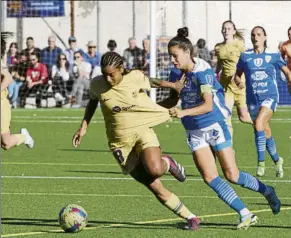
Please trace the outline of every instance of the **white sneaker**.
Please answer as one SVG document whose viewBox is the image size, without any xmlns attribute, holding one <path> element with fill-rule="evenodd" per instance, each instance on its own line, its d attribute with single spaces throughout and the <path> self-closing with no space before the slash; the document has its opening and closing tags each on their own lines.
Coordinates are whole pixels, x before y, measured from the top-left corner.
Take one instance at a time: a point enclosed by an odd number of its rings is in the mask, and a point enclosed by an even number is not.
<svg viewBox="0 0 291 238">
<path fill-rule="evenodd" d="M 279 159 L 276 163 L 275 165 L 276 167 L 276 177 L 283 178 L 284 175 L 283 166 L 284 161 L 282 157 L 279 157 Z"/>
<path fill-rule="evenodd" d="M 60 93 L 56 93 L 55 96 L 56 101 L 61 102 L 65 100 L 65 99 Z"/>
<path fill-rule="evenodd" d="M 27 147 L 31 149 L 32 148 L 34 147 L 34 141 L 32 137 L 30 135 L 26 128 L 22 128 L 20 132 L 21 134 L 25 135 L 25 139 L 26 138 L 24 143 L 25 143 Z"/>
</svg>

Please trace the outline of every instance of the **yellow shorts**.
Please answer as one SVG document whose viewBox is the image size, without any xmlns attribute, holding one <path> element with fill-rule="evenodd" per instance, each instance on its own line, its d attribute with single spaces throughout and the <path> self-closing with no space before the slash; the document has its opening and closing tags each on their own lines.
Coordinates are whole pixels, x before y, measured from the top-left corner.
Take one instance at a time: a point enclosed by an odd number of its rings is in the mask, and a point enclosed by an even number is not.
<svg viewBox="0 0 291 238">
<path fill-rule="evenodd" d="M 109 147 L 113 153 L 114 156 L 118 163 L 121 167 L 124 174 L 128 174 L 140 163 L 139 156 L 140 152 L 145 149 L 151 147 L 159 147 L 160 145 L 157 136 L 152 128 L 143 128 L 133 133 L 129 138 L 127 136 L 126 140 L 120 140 L 117 142 L 109 142 Z"/>
<path fill-rule="evenodd" d="M 232 90 L 232 88 L 228 87 L 225 90 L 225 100 L 233 100 L 235 105 L 239 107 L 247 107 L 246 102 L 246 96 L 245 89 L 237 90 Z"/>
<path fill-rule="evenodd" d="M 4 98 L 6 99 L 1 99 L 1 134 L 3 134 L 9 132 L 10 128 L 11 116 L 11 106 L 8 100 L 8 99 Z"/>
<path fill-rule="evenodd" d="M 231 100 L 234 101 L 234 104 L 239 107 L 247 107 L 246 102 L 246 93 L 245 88 L 241 89 L 238 88 L 234 81 L 232 81 L 232 76 L 228 76 L 222 75 L 220 83 L 224 89 L 226 102 L 227 100 Z M 242 82 L 245 83 L 245 79 L 243 74 L 242 77 Z"/>
</svg>

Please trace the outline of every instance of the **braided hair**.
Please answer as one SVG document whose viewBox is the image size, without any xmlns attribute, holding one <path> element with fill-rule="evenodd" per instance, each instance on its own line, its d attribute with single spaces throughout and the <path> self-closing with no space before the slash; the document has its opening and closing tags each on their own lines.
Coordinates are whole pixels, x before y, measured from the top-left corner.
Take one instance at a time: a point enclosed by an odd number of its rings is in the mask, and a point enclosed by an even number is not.
<svg viewBox="0 0 291 238">
<path fill-rule="evenodd" d="M 7 39 L 11 37 L 12 35 L 13 37 L 13 33 L 11 32 L 1 32 L 1 58 L 2 60 L 6 52 Z"/>
<path fill-rule="evenodd" d="M 123 67 L 124 63 L 124 60 L 122 56 L 115 52 L 106 52 L 101 58 L 101 68 L 103 68 L 103 69 L 108 66 L 116 66 L 114 67 L 119 68 Z M 126 69 L 125 68 L 122 74 L 124 75 L 127 74 L 132 70 Z"/>
</svg>

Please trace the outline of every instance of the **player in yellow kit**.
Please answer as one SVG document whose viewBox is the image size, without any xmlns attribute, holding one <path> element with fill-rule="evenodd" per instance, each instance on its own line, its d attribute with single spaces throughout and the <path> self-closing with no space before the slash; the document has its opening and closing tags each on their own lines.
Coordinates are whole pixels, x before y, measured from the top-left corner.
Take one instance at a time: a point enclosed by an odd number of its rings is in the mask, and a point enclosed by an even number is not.
<svg viewBox="0 0 291 238">
<path fill-rule="evenodd" d="M 86 108 L 85 114 L 80 127 L 73 137 L 73 147 L 78 147 L 82 138 L 85 134 L 89 123 L 95 112 L 98 102 L 100 102 L 102 111 L 104 118 L 109 147 L 113 153 L 115 158 L 125 174 L 128 173 L 137 181 L 145 185 L 157 198 L 162 204 L 179 216 L 187 220 L 187 225 L 183 228 L 193 230 L 197 230 L 199 226 L 199 219 L 186 208 L 176 195 L 165 188 L 159 178 L 168 171 L 179 181 L 183 182 L 186 178 L 185 172 L 184 168 L 169 156 L 161 156 L 161 152 L 158 139 L 152 127 L 160 124 L 170 119 L 168 110 L 154 103 L 147 95 L 145 90 L 150 90 L 150 83 L 148 77 L 138 70 L 126 70 L 123 66 L 123 60 L 121 56 L 114 52 L 106 52 L 101 59 L 101 65 L 102 75 L 95 78 L 91 81 L 90 90 L 90 99 Z"/>
<path fill-rule="evenodd" d="M 235 24 L 231 21 L 225 21 L 222 25 L 222 34 L 224 38 L 223 42 L 216 45 L 215 48 L 215 53 L 218 59 L 216 74 L 219 74 L 221 70 L 220 78 L 220 82 L 223 87 L 225 91 L 225 102 L 227 107 L 232 111 L 234 105 L 236 106 L 239 118 L 241 122 L 253 124 L 248 111 L 246 101 L 246 96 L 245 89 L 238 88 L 234 81 L 234 77 L 236 70 L 236 65 L 241 53 L 245 51 L 244 41 L 235 36 L 240 34 L 236 30 Z M 230 132 L 232 133 L 231 116 L 230 116 L 227 121 L 230 128 Z"/>
<path fill-rule="evenodd" d="M 3 59 L 6 51 L 6 39 L 13 34 L 12 33 L 6 32 L 1 32 L 1 145 L 2 149 L 7 150 L 15 146 L 25 143 L 29 149 L 34 146 L 34 142 L 32 138 L 28 132 L 27 129 L 23 128 L 21 130 L 21 134 L 11 134 L 10 130 L 11 112 L 11 106 L 7 98 L 8 94 L 7 86 L 11 83 L 13 79 L 6 66 Z"/>
</svg>

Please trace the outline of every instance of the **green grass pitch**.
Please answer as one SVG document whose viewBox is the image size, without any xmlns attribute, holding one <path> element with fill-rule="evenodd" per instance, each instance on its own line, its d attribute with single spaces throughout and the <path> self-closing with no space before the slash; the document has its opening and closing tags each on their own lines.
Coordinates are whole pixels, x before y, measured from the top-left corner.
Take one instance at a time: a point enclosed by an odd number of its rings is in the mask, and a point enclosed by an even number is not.
<svg viewBox="0 0 291 238">
<path fill-rule="evenodd" d="M 87 133 L 79 149 L 74 149 L 71 144 L 72 136 L 80 124 L 85 109 L 52 109 L 28 110 L 17 109 L 13 111 L 12 132 L 17 133 L 21 127 L 26 127 L 35 139 L 35 148 L 30 150 L 23 145 L 8 151 L 1 151 L 2 169 L 1 194 L 1 237 L 68 237 L 59 228 L 57 220 L 59 210 L 68 203 L 75 203 L 81 205 L 87 211 L 89 218 L 89 226 L 81 232 L 71 236 L 88 238 L 101 237 L 201 237 L 209 238 L 214 237 L 291 237 L 291 138 L 291 108 L 280 107 L 274 116 L 271 125 L 279 154 L 284 158 L 285 175 L 283 179 L 275 178 L 275 170 L 270 157 L 266 155 L 267 170 L 263 181 L 275 187 L 282 203 L 282 212 L 275 216 L 270 211 L 265 199 L 258 194 L 237 186 L 233 186 L 238 194 L 251 210 L 256 212 L 259 219 L 258 224 L 245 231 L 234 230 L 238 221 L 238 216 L 220 200 L 210 188 L 204 184 L 197 170 L 194 166 L 191 155 L 185 141 L 185 132 L 178 120 L 155 127 L 158 136 L 164 153 L 171 155 L 185 166 L 188 177 L 184 183 L 180 183 L 168 175 L 163 176 L 164 184 L 171 190 L 177 194 L 187 207 L 202 218 L 201 228 L 198 232 L 184 231 L 177 228 L 177 223 L 183 222 L 164 207 L 159 204 L 149 191 L 128 176 L 124 176 L 112 155 L 108 150 L 103 119 L 101 112 L 97 111 Z M 255 174 L 257 161 L 252 127 L 239 123 L 235 115 L 233 122 L 234 130 L 234 144 L 238 164 L 241 170 Z"/>
</svg>

